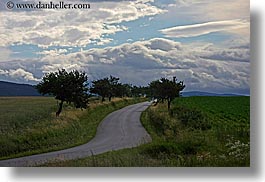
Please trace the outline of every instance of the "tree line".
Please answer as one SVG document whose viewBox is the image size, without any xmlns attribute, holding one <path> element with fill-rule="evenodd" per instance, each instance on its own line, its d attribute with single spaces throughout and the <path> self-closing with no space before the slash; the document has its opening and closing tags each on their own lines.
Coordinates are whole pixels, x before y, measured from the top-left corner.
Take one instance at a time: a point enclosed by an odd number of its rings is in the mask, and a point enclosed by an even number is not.
<svg viewBox="0 0 265 182">
<path fill-rule="evenodd" d="M 86 109 L 89 101 L 89 97 L 94 96 L 100 96 L 103 103 L 107 98 L 109 102 L 114 97 L 149 97 L 157 100 L 157 102 L 162 102 L 167 101 L 168 105 L 168 109 L 170 109 L 171 101 L 180 96 L 180 92 L 185 88 L 183 81 L 177 81 L 176 76 L 171 80 L 164 78 L 150 82 L 148 86 L 136 86 L 134 85 L 121 83 L 118 77 L 111 76 L 92 81 L 90 86 L 88 83 L 88 78 L 85 72 L 80 72 L 75 70 L 68 72 L 64 69 L 54 72 L 48 73 L 44 75 L 41 82 L 36 85 L 36 89 L 43 95 L 52 95 L 56 99 L 60 101 L 58 109 L 55 116 L 59 116 L 62 110 L 64 103 L 72 103 L 77 108 Z"/>
</svg>

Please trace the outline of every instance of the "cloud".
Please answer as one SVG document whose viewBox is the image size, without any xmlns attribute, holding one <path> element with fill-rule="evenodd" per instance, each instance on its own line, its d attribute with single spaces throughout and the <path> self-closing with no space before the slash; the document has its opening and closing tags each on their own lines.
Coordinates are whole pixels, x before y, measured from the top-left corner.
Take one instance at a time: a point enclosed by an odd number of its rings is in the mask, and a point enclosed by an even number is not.
<svg viewBox="0 0 265 182">
<path fill-rule="evenodd" d="M 12 75 L 17 77 L 21 74 L 23 79 L 34 82 L 45 73 L 64 68 L 68 70 L 76 69 L 84 71 L 88 74 L 89 80 L 93 80 L 107 76 L 112 75 L 120 77 L 121 81 L 138 85 L 147 85 L 150 81 L 164 77 L 171 78 L 176 75 L 179 80 L 183 80 L 187 86 L 186 90 L 199 90 L 221 92 L 227 91 L 237 93 L 246 93 L 249 88 L 250 69 L 249 54 L 249 49 L 244 46 L 244 42 L 236 41 L 233 43 L 233 47 L 224 48 L 211 44 L 185 44 L 167 39 L 158 38 L 130 43 L 126 43 L 118 46 L 85 50 L 80 52 L 65 54 L 49 54 L 38 60 L 17 61 L 6 63 L 0 63 L 1 68 L 6 68 L 2 71 L 5 75 L 7 70 L 15 67 Z M 28 76 L 18 68 L 24 69 L 33 74 Z M 32 65 L 36 65 L 33 70 Z"/>
<path fill-rule="evenodd" d="M 167 37 L 191 37 L 203 35 L 215 32 L 221 32 L 219 31 L 229 32 L 240 29 L 249 27 L 249 23 L 248 22 L 244 20 L 237 19 L 235 20 L 219 21 L 211 22 L 196 24 L 180 26 L 173 27 L 161 30 L 160 31 Z"/>
<path fill-rule="evenodd" d="M 183 44 L 171 40 L 159 38 L 154 39 L 123 44 L 119 46 L 100 49 L 91 49 L 86 51 L 53 57 L 49 56 L 42 59 L 42 63 L 46 65 L 41 68 L 46 72 L 64 67 L 72 69 L 68 66 L 72 65 L 76 68 L 85 71 L 89 74 L 90 79 L 97 79 L 111 74 L 120 77 L 123 81 L 131 83 L 144 85 L 155 79 L 159 79 L 163 76 L 170 77 L 177 76 L 178 79 L 183 80 L 188 85 L 187 90 L 200 89 L 220 91 L 227 89 L 231 89 L 235 92 L 237 90 L 249 88 L 249 71 L 250 65 L 249 61 L 250 57 L 248 49 L 240 44 L 236 47 L 226 48 L 222 48 L 215 45 L 187 44 Z M 61 60 L 60 64 L 55 63 Z"/>
<path fill-rule="evenodd" d="M 94 0 L 88 1 L 84 0 L 66 1 L 64 2 L 91 2 L 91 10 L 66 10 L 10 11 L 1 9 L 0 34 L 0 69 L 0 79 L 31 83 L 36 83 L 45 73 L 64 68 L 68 70 L 78 69 L 87 72 L 90 80 L 97 79 L 111 74 L 120 77 L 123 82 L 145 85 L 151 81 L 165 76 L 170 78 L 174 76 L 184 81 L 187 86 L 186 90 L 194 90 L 243 92 L 249 90 L 250 64 L 249 39 L 249 2 L 245 0 L 221 0 L 177 0 L 165 1 L 143 0 Z M 117 34 L 117 39 L 125 37 L 116 33 L 130 31 L 130 26 L 136 26 L 125 22 L 133 22 L 145 17 L 150 21 L 150 27 L 155 29 L 166 24 L 174 27 L 161 29 L 161 33 L 167 38 L 155 38 L 148 40 L 144 31 L 141 41 L 134 42 L 137 37 L 126 36 L 127 43 L 113 47 L 97 48 L 92 48 L 88 50 L 78 49 L 87 45 L 106 45 L 114 41 L 112 35 Z M 37 45 L 42 51 L 36 54 L 38 58 L 10 60 L 9 46 L 22 44 Z M 229 40 L 219 40 L 212 44 L 199 42 L 193 43 L 183 43 L 170 40 L 171 37 L 191 37 L 210 34 L 214 32 L 220 32 L 224 34 L 229 34 Z M 147 25 L 146 22 L 139 21 L 141 25 Z M 158 35 L 153 30 L 150 35 Z M 169 6 L 167 2 L 173 2 Z M 29 0 L 37 2 L 39 0 Z M 158 22 L 162 25 L 157 26 Z"/>
<path fill-rule="evenodd" d="M 121 23 L 135 20 L 147 16 L 153 16 L 159 14 L 166 12 L 165 11 L 149 3 L 153 1 L 134 0 L 136 1 L 97 1 L 91 2 L 91 9 L 87 10 L 49 10 L 27 11 L 1 11 L 0 14 L 1 18 L 0 25 L 0 40 L 1 38 L 0 46 L 6 47 L 15 44 L 31 44 L 46 48 L 50 46 L 69 46 L 73 47 L 78 46 L 82 47 L 92 43 L 96 43 L 99 45 L 103 45 L 108 43 L 113 40 L 104 37 L 104 35 L 110 35 L 127 29 L 127 27 L 119 25 Z M 73 1 L 67 0 L 64 3 L 73 3 Z M 84 1 L 76 1 L 74 2 L 84 3 Z M 33 2 L 38 2 L 38 0 L 34 0 Z"/>
<path fill-rule="evenodd" d="M 14 78 L 21 78 L 21 77 L 25 79 L 27 81 L 40 81 L 40 79 L 34 78 L 33 74 L 24 70 L 20 68 L 19 69 L 13 70 L 9 70 L 9 75 Z"/>
<path fill-rule="evenodd" d="M 210 4 L 208 0 L 201 0 L 203 3 L 199 5 L 201 9 L 202 12 L 205 13 L 204 18 L 207 17 L 217 20 L 234 19 L 241 19 L 243 18 L 249 20 L 250 14 L 250 1 L 248 0 L 236 0 L 230 1 L 232 0 L 225 0 L 221 1 L 219 0 L 213 0 L 209 1 L 211 2 Z"/>
<path fill-rule="evenodd" d="M 23 68 L 19 68 L 15 70 L 14 69 L 6 70 L 0 70 L 0 76 L 3 75 L 1 76 L 9 77 L 13 80 L 26 81 L 26 82 L 31 81 L 40 81 L 40 79 L 35 78 L 32 73 L 29 72 L 22 69 Z"/>
<path fill-rule="evenodd" d="M 8 71 L 4 70 L 1 70 L 0 68 L 0 75 L 8 75 Z"/>
<path fill-rule="evenodd" d="M 240 19 L 244 18 L 249 19 L 250 13 L 250 1 L 246 0 L 221 0 L 223 1 L 217 0 L 175 0 L 175 2 L 171 4 L 168 5 L 168 13 L 164 15 L 166 16 L 170 16 L 175 17 L 179 19 L 180 18 L 186 17 L 185 21 L 186 20 L 190 20 L 191 19 L 197 21 L 221 21 L 231 19 Z"/>
<path fill-rule="evenodd" d="M 234 29 L 226 30 L 225 34 L 231 34 L 233 37 L 238 36 L 242 38 L 249 39 L 250 33 L 250 2 L 247 0 L 221 0 L 223 1 L 217 0 L 175 0 L 174 3 L 168 5 L 167 9 L 167 13 L 163 14 L 159 16 L 160 21 L 175 21 L 175 25 L 200 24 L 207 22 L 217 22 L 228 21 L 241 20 L 246 26 L 241 27 L 243 28 L 238 27 Z M 196 31 L 191 33 L 197 36 Z M 183 31 L 182 34 L 186 35 Z"/>
<path fill-rule="evenodd" d="M 4 61 L 8 61 L 11 54 L 12 53 L 11 50 L 8 49 L 4 47 L 0 47 L 0 62 Z"/>
<path fill-rule="evenodd" d="M 58 48 L 60 49 L 45 50 L 37 53 L 37 54 L 44 55 L 59 56 L 57 55 L 65 54 L 69 51 L 66 49 Z"/>
<path fill-rule="evenodd" d="M 250 62 L 250 51 L 249 46 L 246 45 L 242 45 L 238 47 L 233 47 L 229 49 L 217 49 L 207 52 L 207 54 L 203 55 L 201 55 L 201 58 L 216 60 L 230 61 L 245 62 Z"/>
</svg>

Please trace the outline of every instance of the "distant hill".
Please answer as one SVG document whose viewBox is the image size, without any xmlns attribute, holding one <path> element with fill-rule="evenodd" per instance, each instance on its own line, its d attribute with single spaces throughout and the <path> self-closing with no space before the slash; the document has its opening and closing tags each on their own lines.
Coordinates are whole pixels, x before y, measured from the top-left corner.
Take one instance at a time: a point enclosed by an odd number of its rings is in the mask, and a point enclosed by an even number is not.
<svg viewBox="0 0 265 182">
<path fill-rule="evenodd" d="M 184 97 L 197 96 L 240 96 L 242 95 L 232 94 L 223 94 L 213 93 L 207 92 L 195 91 L 192 91 L 188 92 L 182 92 L 182 96 Z"/>
<path fill-rule="evenodd" d="M 38 93 L 38 92 L 32 85 L 24 84 L 11 83 L 11 82 L 0 81 L 0 96 L 38 96 L 42 95 Z"/>
<path fill-rule="evenodd" d="M 34 87 L 34 86 L 27 84 L 20 84 L 2 81 L 0 81 L 0 96 L 42 96 L 38 92 Z M 182 96 L 184 97 L 197 96 L 240 96 L 242 95 L 232 94 L 222 94 L 206 92 L 196 91 L 190 91 L 188 92 L 182 92 Z"/>
</svg>

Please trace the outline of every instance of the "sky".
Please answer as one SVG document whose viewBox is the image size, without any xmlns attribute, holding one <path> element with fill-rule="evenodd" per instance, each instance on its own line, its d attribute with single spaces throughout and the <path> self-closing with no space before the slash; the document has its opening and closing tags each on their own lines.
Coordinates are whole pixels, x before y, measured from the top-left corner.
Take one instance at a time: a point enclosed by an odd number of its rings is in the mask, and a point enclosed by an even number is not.
<svg viewBox="0 0 265 182">
<path fill-rule="evenodd" d="M 174 75 L 179 80 L 183 80 L 186 86 L 185 91 L 202 91 L 222 93 L 250 94 L 250 15 L 249 0 L 120 0 L 64 0 L 65 3 L 90 3 L 91 9 L 47 10 L 8 10 L 5 6 L 6 0 L 2 0 L 0 6 L 0 80 L 20 83 L 37 84 L 45 74 L 60 69 L 85 71 L 90 81 L 112 75 L 120 78 L 123 83 L 130 83 L 136 85 L 146 85 L 151 81 L 164 77 L 171 79 Z M 48 2 L 52 0 L 13 0 L 14 3 L 19 2 Z"/>
</svg>

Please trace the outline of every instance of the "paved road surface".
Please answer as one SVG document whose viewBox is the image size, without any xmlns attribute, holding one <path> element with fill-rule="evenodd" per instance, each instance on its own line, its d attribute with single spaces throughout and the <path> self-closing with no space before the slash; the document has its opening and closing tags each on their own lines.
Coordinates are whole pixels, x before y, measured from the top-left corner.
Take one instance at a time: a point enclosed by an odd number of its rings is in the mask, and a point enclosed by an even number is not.
<svg viewBox="0 0 265 182">
<path fill-rule="evenodd" d="M 59 160 L 65 160 L 81 158 L 97 154 L 100 154 L 108 151 L 134 147 L 144 143 L 150 142 L 151 138 L 144 128 L 140 122 L 140 118 L 141 112 L 145 110 L 151 103 L 149 102 L 145 102 L 128 106 L 124 108 L 114 112 L 108 115 L 100 124 L 97 130 L 96 136 L 89 142 L 83 145 L 59 151 L 35 155 L 12 159 L 0 161 L 0 166 L 30 166 L 39 165 L 50 161 Z"/>
</svg>

